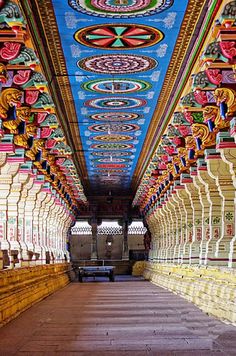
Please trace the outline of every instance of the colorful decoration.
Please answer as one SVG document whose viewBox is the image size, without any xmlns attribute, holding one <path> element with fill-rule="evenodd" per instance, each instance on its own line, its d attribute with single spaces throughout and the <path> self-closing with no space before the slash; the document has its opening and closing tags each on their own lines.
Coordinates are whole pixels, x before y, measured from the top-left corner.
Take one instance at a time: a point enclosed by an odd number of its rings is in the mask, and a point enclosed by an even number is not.
<svg viewBox="0 0 236 356">
<path fill-rule="evenodd" d="M 75 139 L 77 147 L 81 138 L 81 149 L 85 159 L 88 178 L 94 191 L 107 189 L 95 179 L 94 162 L 91 157 L 104 157 L 111 159 L 109 153 L 115 157 L 121 157 L 127 153 L 127 157 L 131 158 L 130 166 L 125 175 L 126 179 L 122 179 L 119 183 L 122 190 L 129 190 L 129 186 L 141 155 L 144 141 L 154 114 L 163 83 L 163 79 L 167 72 L 176 41 L 188 2 L 184 0 L 180 2 L 169 0 L 96 0 L 89 1 L 77 0 L 70 0 L 63 2 L 56 0 L 52 0 L 53 8 L 56 18 L 62 50 L 66 63 L 66 68 L 61 68 L 62 74 L 66 69 L 73 99 L 66 93 L 66 85 L 64 96 L 71 106 L 75 106 L 76 115 L 70 118 L 71 129 L 77 131 L 76 122 L 78 122 L 80 133 Z M 117 135 L 122 136 L 132 134 L 132 145 L 123 147 L 116 145 L 123 142 L 116 142 Z M 96 133 L 104 136 L 100 146 L 94 146 L 99 137 Z M 168 146 L 166 150 L 170 152 L 172 148 Z M 75 155 L 81 155 L 77 152 L 75 146 Z M 121 156 L 114 156 L 115 151 Z M 127 122 L 129 125 L 120 125 Z"/>
<path fill-rule="evenodd" d="M 112 135 L 95 136 L 94 135 L 93 140 L 98 141 L 111 142 L 128 141 L 132 140 L 133 138 L 132 136 L 124 135 L 120 135 L 110 134 Z"/>
<path fill-rule="evenodd" d="M 80 0 L 69 0 L 69 5 L 75 10 L 79 12 L 94 16 L 101 17 L 105 17 L 126 18 L 139 16 L 140 17 L 158 14 L 171 7 L 173 3 L 173 0 L 116 0 L 95 0 L 87 2 Z"/>
<path fill-rule="evenodd" d="M 108 74 L 108 73 L 113 74 L 121 74 L 141 72 L 153 69 L 157 66 L 157 61 L 152 58 L 148 57 L 135 55 L 112 54 L 110 55 L 105 55 L 88 57 L 81 60 L 77 63 L 80 68 L 85 70 L 97 73 Z"/>
<path fill-rule="evenodd" d="M 147 47 L 151 46 L 156 44 L 162 40 L 164 36 L 160 30 L 147 26 L 140 25 L 134 24 L 108 24 L 104 25 L 97 25 L 84 28 L 77 31 L 74 36 L 75 40 L 80 43 L 86 46 L 91 47 L 106 49 L 118 50 L 122 49 L 133 49 Z"/>
<path fill-rule="evenodd" d="M 95 156 L 107 157 L 108 155 L 111 159 L 111 157 L 124 157 L 131 156 L 132 154 L 132 152 L 126 151 L 94 151 L 90 153 L 94 156 Z M 116 148 L 118 146 L 115 146 L 115 150 Z M 113 149 L 112 147 L 111 149 Z"/>
<path fill-rule="evenodd" d="M 93 149 L 110 150 L 121 150 L 134 148 L 134 146 L 133 144 L 117 143 L 109 143 L 105 144 L 94 144 L 90 146 Z"/>
<path fill-rule="evenodd" d="M 88 129 L 93 132 L 113 132 L 132 132 L 136 131 L 140 129 L 140 126 L 133 124 L 118 124 L 115 123 L 111 124 L 102 124 L 89 126 Z"/>
<path fill-rule="evenodd" d="M 146 101 L 141 99 L 132 98 L 118 97 L 113 97 L 111 98 L 106 98 L 92 99 L 85 102 L 84 105 L 87 106 L 95 108 L 111 109 L 116 110 L 127 108 L 131 108 L 140 107 L 146 105 Z"/>
<path fill-rule="evenodd" d="M 90 116 L 90 119 L 95 120 L 101 121 L 116 122 L 128 121 L 140 119 L 143 116 L 135 113 L 117 112 L 107 112 L 109 113 L 104 113 L 94 114 Z"/>
<path fill-rule="evenodd" d="M 111 78 L 110 79 L 89 81 L 83 84 L 82 83 L 82 88 L 89 91 L 103 93 L 117 94 L 121 94 L 125 93 L 126 94 L 136 92 L 141 92 L 152 88 L 151 84 L 145 81 L 141 80 L 134 80 L 122 78 L 123 79 Z"/>
</svg>

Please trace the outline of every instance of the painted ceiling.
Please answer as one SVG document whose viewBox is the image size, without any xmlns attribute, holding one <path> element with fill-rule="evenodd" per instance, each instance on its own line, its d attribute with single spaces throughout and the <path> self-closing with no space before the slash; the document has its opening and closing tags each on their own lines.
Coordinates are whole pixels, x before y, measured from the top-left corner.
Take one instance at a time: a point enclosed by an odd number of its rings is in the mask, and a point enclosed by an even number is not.
<svg viewBox="0 0 236 356">
<path fill-rule="evenodd" d="M 142 147 L 155 111 L 157 102 L 178 35 L 188 1 L 184 0 L 75 0 L 64 1 L 58 0 L 52 0 L 73 97 L 77 116 L 69 124 L 78 123 L 83 152 L 87 168 L 91 189 L 98 192 L 125 192 L 129 191 L 133 175 L 142 150 Z"/>
</svg>

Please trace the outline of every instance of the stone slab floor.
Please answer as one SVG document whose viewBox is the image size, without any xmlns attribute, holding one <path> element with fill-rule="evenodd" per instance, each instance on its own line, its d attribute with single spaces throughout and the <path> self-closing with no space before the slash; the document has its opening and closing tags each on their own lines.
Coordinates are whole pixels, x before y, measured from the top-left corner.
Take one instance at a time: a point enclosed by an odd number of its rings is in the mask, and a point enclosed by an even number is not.
<svg viewBox="0 0 236 356">
<path fill-rule="evenodd" d="M 9 355 L 45 355 L 51 356 L 55 355 L 128 356 L 159 356 L 177 355 L 181 356 L 236 355 L 236 327 L 225 324 L 212 317 L 207 316 L 196 307 L 180 297 L 173 294 L 146 281 L 132 277 L 122 277 L 116 276 L 116 280 L 113 284 L 106 279 L 95 278 L 88 278 L 82 283 L 75 282 L 45 299 L 23 313 L 19 317 L 0 329 L 0 356 Z"/>
</svg>

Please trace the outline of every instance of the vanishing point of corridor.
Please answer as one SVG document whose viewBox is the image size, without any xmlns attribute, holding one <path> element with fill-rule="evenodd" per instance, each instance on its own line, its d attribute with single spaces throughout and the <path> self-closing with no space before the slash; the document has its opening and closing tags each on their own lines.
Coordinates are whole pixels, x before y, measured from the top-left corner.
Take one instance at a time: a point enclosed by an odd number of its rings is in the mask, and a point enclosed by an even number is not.
<svg viewBox="0 0 236 356">
<path fill-rule="evenodd" d="M 136 277 L 122 276 L 117 276 L 114 284 L 102 278 L 93 279 L 89 278 L 83 283 L 72 283 L 32 307 L 0 330 L 0 356 L 17 355 L 93 355 L 107 356 L 112 355 L 127 356 L 158 355 L 162 356 L 173 355 L 187 356 L 220 355 L 235 355 L 236 349 L 236 328 L 208 316 L 182 298 L 168 291 Z"/>
</svg>

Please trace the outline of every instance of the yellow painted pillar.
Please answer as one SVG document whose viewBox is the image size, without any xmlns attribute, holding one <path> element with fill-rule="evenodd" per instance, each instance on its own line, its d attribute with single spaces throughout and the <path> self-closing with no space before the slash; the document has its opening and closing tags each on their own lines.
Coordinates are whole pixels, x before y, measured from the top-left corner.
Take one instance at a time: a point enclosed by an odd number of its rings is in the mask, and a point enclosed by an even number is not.
<svg viewBox="0 0 236 356">
<path fill-rule="evenodd" d="M 166 253 L 167 243 L 168 235 L 167 224 L 165 211 L 163 209 L 163 204 L 164 198 L 161 198 L 161 207 L 159 208 L 159 212 L 161 219 L 160 219 L 162 226 L 162 242 L 161 249 L 160 260 L 163 262 L 165 262 L 166 257 Z"/>
<path fill-rule="evenodd" d="M 154 206 L 152 213 L 148 216 L 146 220 L 152 237 L 151 244 L 151 248 L 149 252 L 149 260 L 151 261 L 155 261 L 157 258 L 157 249 L 158 249 L 157 245 L 158 241 L 157 240 L 159 235 L 158 234 L 158 225 L 156 228 L 156 220 L 154 214 L 155 214 L 156 206 Z"/>
<path fill-rule="evenodd" d="M 164 247 L 164 227 L 162 223 L 162 218 L 163 218 L 161 214 L 161 208 L 159 204 L 154 214 L 156 221 L 156 228 L 158 225 L 159 229 L 155 229 L 157 230 L 157 260 L 160 261 L 162 260 L 162 255 Z"/>
</svg>

